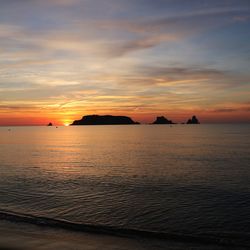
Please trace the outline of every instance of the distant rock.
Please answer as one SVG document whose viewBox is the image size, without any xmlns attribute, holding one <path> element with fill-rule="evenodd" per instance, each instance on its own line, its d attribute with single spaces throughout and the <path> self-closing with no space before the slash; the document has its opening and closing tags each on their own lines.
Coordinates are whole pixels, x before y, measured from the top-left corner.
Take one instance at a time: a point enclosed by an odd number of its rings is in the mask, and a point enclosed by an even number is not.
<svg viewBox="0 0 250 250">
<path fill-rule="evenodd" d="M 54 125 L 50 122 L 47 126 L 52 126 Z"/>
<path fill-rule="evenodd" d="M 190 118 L 187 122 L 187 124 L 200 124 L 199 120 L 195 117 L 197 116 L 193 116 L 191 120 Z"/>
<path fill-rule="evenodd" d="M 163 116 L 159 116 L 161 117 L 157 117 L 155 121 L 154 120 L 153 124 L 172 124 L 174 123 L 170 120 L 169 120 Z"/>
<path fill-rule="evenodd" d="M 135 124 L 139 124 L 138 122 L 134 122 L 131 118 L 126 116 L 121 116 L 103 115 L 86 115 L 88 116 L 83 116 L 81 120 L 76 120 L 70 125 L 118 125 Z"/>
</svg>

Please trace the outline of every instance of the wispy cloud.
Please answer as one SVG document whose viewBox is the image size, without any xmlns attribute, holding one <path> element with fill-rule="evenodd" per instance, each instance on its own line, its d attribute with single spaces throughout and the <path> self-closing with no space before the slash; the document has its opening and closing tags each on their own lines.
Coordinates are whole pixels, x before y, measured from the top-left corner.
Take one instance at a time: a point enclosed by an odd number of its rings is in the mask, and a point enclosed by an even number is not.
<svg viewBox="0 0 250 250">
<path fill-rule="evenodd" d="M 42 1 L 34 0 L 0 0 L 0 113 L 10 117 L 22 113 L 34 114 L 43 117 L 56 115 L 57 119 L 65 114 L 69 119 L 84 112 L 107 112 L 135 114 L 143 119 L 152 112 L 159 113 L 171 112 L 171 108 L 180 115 L 186 111 L 209 112 L 214 115 L 227 115 L 248 112 L 249 106 L 241 104 L 249 100 L 250 86 L 250 77 L 247 66 L 249 62 L 247 58 L 249 30 L 248 26 L 250 13 L 248 2 L 243 0 L 237 2 L 231 1 L 187 1 L 135 0 L 131 1 L 113 0 L 98 1 L 94 0 L 48 0 Z"/>
</svg>

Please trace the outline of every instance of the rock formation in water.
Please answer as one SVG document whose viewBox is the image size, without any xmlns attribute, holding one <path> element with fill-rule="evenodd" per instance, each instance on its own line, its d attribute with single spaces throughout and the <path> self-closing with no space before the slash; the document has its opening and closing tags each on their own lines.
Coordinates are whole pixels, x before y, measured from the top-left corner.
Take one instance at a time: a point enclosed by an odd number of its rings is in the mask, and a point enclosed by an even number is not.
<svg viewBox="0 0 250 250">
<path fill-rule="evenodd" d="M 139 124 L 138 122 L 134 122 L 130 117 L 125 116 L 121 116 L 103 115 L 86 115 L 88 116 L 83 116 L 81 120 L 76 120 L 70 125 L 118 125 L 135 124 Z"/>
<path fill-rule="evenodd" d="M 52 126 L 54 125 L 50 122 L 47 126 Z"/>
<path fill-rule="evenodd" d="M 191 120 L 190 118 L 187 122 L 187 124 L 200 124 L 199 120 L 195 117 L 197 116 L 193 116 Z"/>
<path fill-rule="evenodd" d="M 159 116 L 161 117 L 157 117 L 155 121 L 154 120 L 153 124 L 172 124 L 174 123 L 170 120 L 169 120 L 163 116 Z"/>
</svg>

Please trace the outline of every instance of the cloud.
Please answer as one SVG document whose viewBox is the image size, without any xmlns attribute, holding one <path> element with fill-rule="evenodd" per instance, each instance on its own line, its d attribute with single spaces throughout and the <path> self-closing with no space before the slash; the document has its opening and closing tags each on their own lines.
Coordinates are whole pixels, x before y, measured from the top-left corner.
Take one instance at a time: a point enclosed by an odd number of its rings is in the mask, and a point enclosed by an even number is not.
<svg viewBox="0 0 250 250">
<path fill-rule="evenodd" d="M 113 42 L 107 46 L 107 55 L 109 56 L 118 57 L 123 56 L 129 53 L 147 49 L 153 48 L 164 42 L 171 42 L 179 40 L 179 37 L 172 35 L 166 35 L 162 34 L 164 35 L 156 35 L 152 37 L 151 36 L 145 37 L 123 42 Z"/>
<path fill-rule="evenodd" d="M 0 112 L 3 111 L 14 111 L 18 112 L 20 110 L 33 110 L 38 108 L 35 106 L 25 105 L 27 106 L 21 105 L 23 106 L 7 105 L 0 105 Z"/>
<path fill-rule="evenodd" d="M 177 77 L 183 78 L 183 76 L 201 77 L 208 76 L 215 77 L 224 76 L 227 72 L 216 69 L 210 68 L 194 67 L 196 66 L 190 67 L 161 67 L 153 66 L 151 67 L 142 67 L 139 71 L 145 73 L 143 74 L 148 74 L 152 76 L 168 76 L 168 75 L 174 78 Z"/>
<path fill-rule="evenodd" d="M 232 108 L 219 108 L 221 109 L 216 109 L 212 110 L 212 112 L 219 113 L 229 113 L 238 111 L 238 109 Z"/>
<path fill-rule="evenodd" d="M 126 20 L 109 20 L 93 21 L 90 25 L 98 30 L 104 30 L 116 32 L 128 32 L 128 34 L 132 34 L 132 38 L 129 40 L 119 41 L 112 42 L 110 46 L 109 55 L 121 56 L 134 51 L 152 48 L 157 46 L 162 43 L 179 41 L 214 29 L 232 24 L 232 20 L 236 20 L 239 14 L 238 18 L 245 18 L 244 14 L 250 13 L 250 11 L 240 7 L 238 8 L 229 8 L 201 10 L 170 17 L 163 17 L 155 19 L 154 18 L 133 20 L 130 21 Z"/>
<path fill-rule="evenodd" d="M 243 105 L 245 104 L 239 104 L 237 103 L 233 105 L 237 107 L 225 108 L 212 109 L 211 112 L 218 113 L 226 113 L 241 112 L 250 112 L 250 108 L 249 104 L 248 106 Z"/>
<path fill-rule="evenodd" d="M 44 1 L 36 0 L 21 0 L 23 1 L 17 0 L 2 0 L 0 1 L 1 5 L 3 5 L 8 6 L 20 4 L 21 5 L 26 5 L 26 4 L 30 5 L 30 4 L 34 5 L 38 4 L 55 5 L 61 5 L 65 6 L 72 5 L 79 3 L 81 1 L 86 1 L 84 0 L 42 0 Z"/>
<path fill-rule="evenodd" d="M 249 10 L 241 4 L 225 4 L 229 1 L 205 1 L 208 6 L 204 7 L 200 1 L 160 0 L 135 0 L 131 1 L 109 0 L 102 1 L 88 0 L 48 0 L 42 1 L 34 0 L 6 0 L 1 1 L 0 19 L 0 90 L 1 110 L 5 112 L 18 112 L 30 106 L 34 110 L 38 108 L 61 112 L 77 112 L 83 110 L 104 110 L 147 112 L 154 110 L 162 111 L 173 108 L 177 110 L 183 107 L 193 109 L 199 107 L 203 110 L 207 105 L 217 113 L 234 113 L 235 105 L 223 105 L 232 99 L 235 103 L 249 99 L 249 74 L 245 71 L 246 65 L 235 59 L 228 61 L 220 49 L 212 50 L 212 45 L 218 49 L 217 42 L 220 41 L 223 47 L 230 42 L 235 43 L 235 55 L 242 58 L 237 52 L 237 47 L 241 47 L 241 33 L 248 34 L 243 29 L 248 21 Z M 238 40 L 232 39 L 238 35 Z M 242 29 L 235 29 L 241 25 Z M 227 54 L 231 53 L 228 49 Z"/>
<path fill-rule="evenodd" d="M 154 48 L 163 43 L 176 42 L 217 27 L 231 24 L 232 20 L 238 19 L 250 12 L 241 7 L 228 8 L 200 10 L 158 18 L 153 17 L 149 18 L 142 18 L 127 20 L 116 18 L 108 20 L 105 17 L 97 19 L 85 19 L 80 16 L 74 16 L 72 10 L 65 16 L 59 16 L 58 18 L 61 22 L 57 21 L 52 22 L 50 26 L 40 27 L 36 30 L 32 27 L 24 26 L 21 24 L 4 24 L 0 25 L 0 36 L 2 39 L 1 43 L 6 47 L 13 47 L 20 46 L 29 51 L 40 51 L 46 55 L 55 53 L 58 51 L 64 51 L 70 53 L 74 56 L 88 54 L 99 58 L 106 57 L 117 57 L 124 56 L 129 53 Z M 49 4 L 76 4 L 79 1 L 60 1 L 54 0 Z M 117 37 L 118 33 L 121 36 Z"/>
<path fill-rule="evenodd" d="M 209 68 L 205 67 L 187 66 L 178 67 L 158 66 L 139 66 L 134 69 L 134 78 L 132 82 L 136 81 L 136 75 L 138 78 L 137 84 L 150 85 L 166 87 L 177 89 L 177 88 L 188 89 L 197 88 L 195 87 L 204 88 L 208 88 L 212 89 L 223 88 L 232 84 L 232 76 L 229 72 L 217 69 Z M 140 79 L 140 75 L 144 77 L 144 79 Z M 230 79 L 230 82 L 225 80 Z"/>
<path fill-rule="evenodd" d="M 47 4 L 61 5 L 65 6 L 74 5 L 80 3 L 81 0 L 49 0 L 49 1 L 47 0 Z M 84 0 L 83 1 L 84 3 Z"/>
</svg>

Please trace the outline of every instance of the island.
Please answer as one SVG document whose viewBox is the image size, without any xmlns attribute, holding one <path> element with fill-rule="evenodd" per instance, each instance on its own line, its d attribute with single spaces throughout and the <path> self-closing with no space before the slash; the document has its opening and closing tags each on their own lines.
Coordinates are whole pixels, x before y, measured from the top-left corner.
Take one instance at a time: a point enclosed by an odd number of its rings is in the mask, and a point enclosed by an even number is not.
<svg viewBox="0 0 250 250">
<path fill-rule="evenodd" d="M 169 120 L 163 116 L 160 116 L 156 118 L 156 120 L 151 124 L 175 124 L 170 120 Z"/>
<path fill-rule="evenodd" d="M 46 125 L 48 126 L 52 126 L 54 125 L 50 122 L 50 123 Z"/>
<path fill-rule="evenodd" d="M 88 116 L 83 116 L 81 120 L 76 120 L 70 125 L 126 125 L 139 124 L 138 122 L 134 122 L 130 117 L 125 116 L 121 116 L 103 115 L 86 115 Z"/>
<path fill-rule="evenodd" d="M 187 124 L 200 124 L 199 120 L 195 117 L 197 116 L 194 116 L 190 119 L 188 119 Z"/>
</svg>

